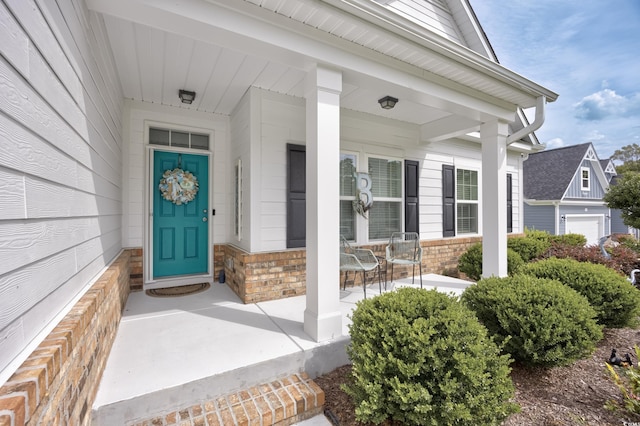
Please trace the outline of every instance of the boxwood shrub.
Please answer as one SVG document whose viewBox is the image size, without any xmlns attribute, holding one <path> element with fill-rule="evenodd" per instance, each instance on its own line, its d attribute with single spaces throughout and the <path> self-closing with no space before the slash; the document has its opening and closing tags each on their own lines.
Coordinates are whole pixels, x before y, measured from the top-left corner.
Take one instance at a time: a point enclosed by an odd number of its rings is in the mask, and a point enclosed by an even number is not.
<svg viewBox="0 0 640 426">
<path fill-rule="evenodd" d="M 512 249 L 517 253 L 518 253 L 524 262 L 528 262 L 531 260 L 536 258 L 546 251 L 552 245 L 547 241 L 540 239 L 532 238 L 526 237 L 512 237 L 507 239 L 507 247 Z"/>
<path fill-rule="evenodd" d="M 475 281 L 479 280 L 482 275 L 482 243 L 475 243 L 466 252 L 461 255 L 458 262 L 458 270 L 466 274 L 471 279 Z M 517 271 L 524 263 L 523 259 L 517 252 L 510 248 L 507 248 L 507 260 L 508 274 L 511 275 L 517 272 Z"/>
<path fill-rule="evenodd" d="M 592 352 L 597 342 L 603 338 L 602 329 L 594 319 L 596 314 L 587 299 L 574 290 L 554 280 L 544 279 L 523 275 L 515 275 L 512 277 L 483 279 L 466 289 L 462 296 L 462 301 L 476 313 L 479 319 L 496 339 L 513 358 L 527 365 L 551 366 L 568 364 Z"/>
<path fill-rule="evenodd" d="M 626 278 L 622 276 L 615 271 L 603 265 L 577 261 L 569 258 L 563 259 L 549 258 L 525 265 L 521 268 L 519 272 L 541 278 L 555 279 L 574 289 L 585 296 L 596 312 L 598 322 L 606 327 L 617 328 L 636 325 L 638 316 L 640 312 L 640 292 L 629 283 Z"/>
<path fill-rule="evenodd" d="M 433 290 L 406 288 L 359 302 L 353 313 L 350 327 L 351 343 L 347 350 L 352 362 L 352 381 L 343 388 L 355 401 L 357 421 L 380 423 L 388 419 L 410 425 L 498 425 L 519 407 L 510 401 L 514 395 L 514 386 L 510 378 L 509 356 L 499 354 L 500 350 L 471 311 L 454 298 Z"/>
</svg>

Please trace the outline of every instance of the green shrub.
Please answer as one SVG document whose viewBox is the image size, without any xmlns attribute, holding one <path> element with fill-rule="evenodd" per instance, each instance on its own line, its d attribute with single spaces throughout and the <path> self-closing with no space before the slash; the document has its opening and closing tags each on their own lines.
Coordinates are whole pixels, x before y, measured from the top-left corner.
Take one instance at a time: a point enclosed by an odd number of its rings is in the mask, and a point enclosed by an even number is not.
<svg viewBox="0 0 640 426">
<path fill-rule="evenodd" d="M 544 243 L 548 244 L 550 243 L 551 235 L 546 231 L 534 229 L 525 228 L 525 236 L 530 239 L 533 239 L 541 241 Z"/>
<path fill-rule="evenodd" d="M 510 378 L 509 357 L 500 354 L 500 350 L 471 311 L 454 298 L 438 292 L 409 288 L 405 288 L 373 298 L 362 300 L 353 312 L 350 329 L 351 341 L 348 352 L 352 362 L 352 381 L 343 388 L 354 399 L 358 421 L 380 423 L 388 419 L 411 425 L 498 425 L 509 415 L 518 410 L 518 406 L 508 401 L 514 396 L 514 387 Z"/>
<path fill-rule="evenodd" d="M 507 243 L 508 248 L 512 249 L 517 253 L 518 253 L 524 262 L 528 262 L 531 260 L 536 258 L 546 251 L 550 246 L 550 242 L 539 239 L 532 238 L 526 237 L 516 237 L 508 238 Z"/>
<path fill-rule="evenodd" d="M 565 259 L 549 258 L 525 265 L 521 268 L 519 272 L 541 278 L 555 279 L 574 289 L 587 298 L 589 302 L 596 312 L 598 322 L 607 327 L 618 328 L 635 325 L 637 317 L 640 313 L 640 292 L 629 283 L 626 278 L 620 275 L 613 270 L 603 265 L 581 262 L 571 259 Z"/>
<path fill-rule="evenodd" d="M 516 275 L 512 277 L 484 279 L 466 289 L 462 296 L 462 301 L 474 311 L 480 320 L 503 347 L 514 359 L 529 365 L 555 366 L 568 364 L 592 352 L 596 344 L 602 337 L 602 330 L 594 318 L 596 314 L 586 299 L 575 291 L 557 281 L 522 275 Z"/>
<path fill-rule="evenodd" d="M 565 234 L 561 235 L 556 235 L 550 236 L 550 242 L 553 243 L 571 246 L 577 247 L 581 247 L 585 246 L 587 241 L 585 236 L 581 234 Z"/>
<path fill-rule="evenodd" d="M 476 243 L 469 248 L 459 259 L 458 266 L 459 271 L 464 273 L 471 279 L 475 281 L 479 280 L 482 275 L 482 243 Z M 513 275 L 524 263 L 524 261 L 518 253 L 512 249 L 508 248 L 507 251 L 507 266 L 509 275 Z"/>
</svg>

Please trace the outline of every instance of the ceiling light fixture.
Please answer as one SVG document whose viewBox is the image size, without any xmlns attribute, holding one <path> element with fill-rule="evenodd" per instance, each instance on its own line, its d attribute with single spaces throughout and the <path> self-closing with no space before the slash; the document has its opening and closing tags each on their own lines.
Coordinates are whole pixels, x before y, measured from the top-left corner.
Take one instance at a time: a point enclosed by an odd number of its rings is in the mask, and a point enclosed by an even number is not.
<svg viewBox="0 0 640 426">
<path fill-rule="evenodd" d="M 378 102 L 383 109 L 390 109 L 394 108 L 394 107 L 398 101 L 398 99 L 390 96 L 386 96 L 378 100 Z"/>
<path fill-rule="evenodd" d="M 195 98 L 196 94 L 196 92 L 183 90 L 179 90 L 179 97 L 182 103 L 189 104 L 191 104 Z"/>
</svg>

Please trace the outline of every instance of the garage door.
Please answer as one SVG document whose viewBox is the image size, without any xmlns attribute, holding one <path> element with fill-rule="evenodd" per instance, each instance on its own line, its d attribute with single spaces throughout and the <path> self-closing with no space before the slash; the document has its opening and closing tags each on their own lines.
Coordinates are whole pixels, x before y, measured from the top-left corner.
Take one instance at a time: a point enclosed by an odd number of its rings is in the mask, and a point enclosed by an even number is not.
<svg viewBox="0 0 640 426">
<path fill-rule="evenodd" d="M 592 216 L 581 215 L 575 216 L 566 215 L 566 224 L 565 233 L 570 233 L 581 234 L 585 236 L 587 240 L 587 245 L 593 245 L 598 244 L 599 240 L 603 235 L 603 221 L 604 219 L 602 215 Z"/>
</svg>

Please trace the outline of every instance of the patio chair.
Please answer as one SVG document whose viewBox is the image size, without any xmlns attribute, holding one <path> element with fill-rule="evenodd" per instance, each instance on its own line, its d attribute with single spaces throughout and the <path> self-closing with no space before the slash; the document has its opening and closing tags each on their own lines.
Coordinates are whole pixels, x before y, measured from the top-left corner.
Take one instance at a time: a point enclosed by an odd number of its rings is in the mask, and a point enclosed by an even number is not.
<svg viewBox="0 0 640 426">
<path fill-rule="evenodd" d="M 398 232 L 392 234 L 390 238 L 389 243 L 386 248 L 386 262 L 391 265 L 391 282 L 393 282 L 393 272 L 394 264 L 406 266 L 411 265 L 413 269 L 412 284 L 415 282 L 415 266 L 419 264 L 420 278 L 420 286 L 422 289 L 422 249 L 420 245 L 420 238 L 418 233 L 412 232 Z"/>
<path fill-rule="evenodd" d="M 382 292 L 379 264 L 378 260 L 371 250 L 354 248 L 348 242 L 345 237 L 341 235 L 340 238 L 340 271 L 345 271 L 345 277 L 343 286 L 343 290 L 346 290 L 346 283 L 349 271 L 359 272 L 358 271 L 362 272 L 362 276 L 364 295 L 366 299 L 366 273 L 375 270 L 378 272 L 379 284 L 380 292 Z"/>
</svg>

